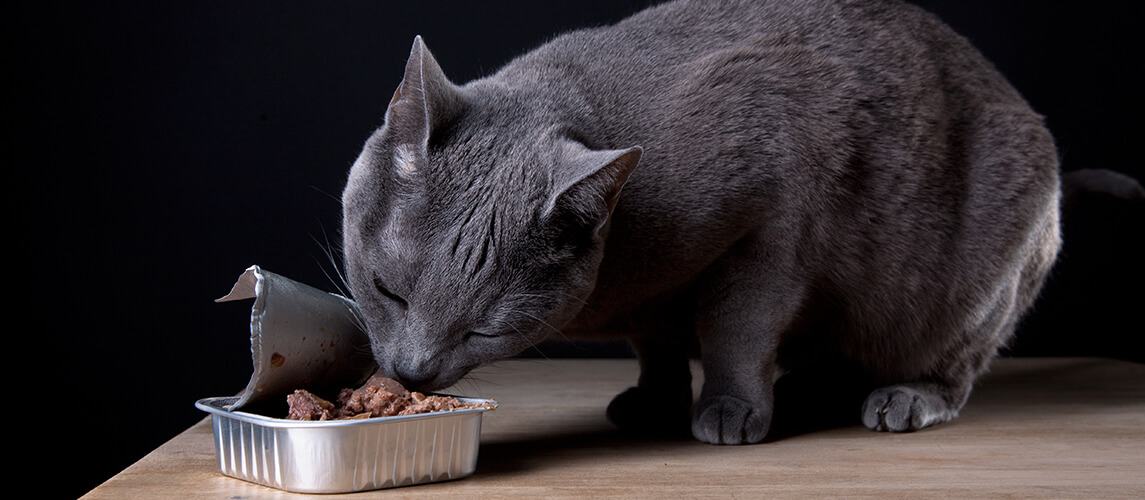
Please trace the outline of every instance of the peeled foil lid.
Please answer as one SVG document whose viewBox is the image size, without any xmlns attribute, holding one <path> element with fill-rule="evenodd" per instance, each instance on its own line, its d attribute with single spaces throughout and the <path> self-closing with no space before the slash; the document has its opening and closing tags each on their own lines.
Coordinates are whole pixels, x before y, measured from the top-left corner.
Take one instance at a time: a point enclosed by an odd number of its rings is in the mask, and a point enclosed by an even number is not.
<svg viewBox="0 0 1145 500">
<path fill-rule="evenodd" d="M 305 389 L 317 393 L 335 393 L 341 388 L 359 386 L 377 371 L 378 367 L 371 354 L 368 337 L 363 327 L 356 304 L 346 297 L 323 291 L 264 270 L 255 265 L 249 268 L 240 276 L 230 292 L 215 302 L 254 299 L 251 315 L 251 349 L 254 372 L 239 400 L 228 409 L 235 410 L 263 401 L 285 401 L 285 396 L 297 389 Z"/>
</svg>

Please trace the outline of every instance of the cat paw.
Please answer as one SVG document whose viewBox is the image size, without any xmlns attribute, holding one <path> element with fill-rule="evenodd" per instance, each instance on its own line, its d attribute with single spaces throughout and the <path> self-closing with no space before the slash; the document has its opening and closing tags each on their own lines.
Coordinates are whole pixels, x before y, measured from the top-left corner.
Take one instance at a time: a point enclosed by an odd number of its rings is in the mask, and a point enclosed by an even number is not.
<svg viewBox="0 0 1145 500">
<path fill-rule="evenodd" d="M 906 385 L 899 385 L 878 389 L 871 393 L 863 404 L 862 415 L 863 424 L 871 430 L 880 431 L 903 432 L 913 431 L 950 420 L 954 415 L 948 404 L 939 397 L 927 391 Z"/>
<path fill-rule="evenodd" d="M 701 441 L 714 444 L 745 444 L 758 443 L 764 439 L 770 426 L 772 415 L 772 408 L 753 404 L 735 397 L 725 396 L 714 396 L 700 401 L 693 410 L 692 425 L 692 433 L 695 438 Z"/>
<path fill-rule="evenodd" d="M 615 396 L 608 406 L 606 414 L 610 422 L 625 431 L 643 434 L 669 434 L 684 433 L 688 430 L 689 412 L 692 401 L 691 389 L 675 390 L 655 390 L 644 387 L 633 387 Z"/>
</svg>

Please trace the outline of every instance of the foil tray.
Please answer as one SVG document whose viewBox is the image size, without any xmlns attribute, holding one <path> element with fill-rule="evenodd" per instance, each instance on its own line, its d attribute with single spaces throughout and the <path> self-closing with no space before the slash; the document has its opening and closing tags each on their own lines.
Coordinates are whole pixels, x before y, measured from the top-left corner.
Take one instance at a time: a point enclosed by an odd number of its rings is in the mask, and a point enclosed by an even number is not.
<svg viewBox="0 0 1145 500">
<path fill-rule="evenodd" d="M 313 288 L 252 265 L 241 275 L 230 292 L 219 302 L 252 299 L 250 331 L 253 372 L 245 390 L 239 396 L 198 399 L 196 407 L 211 414 L 216 453 L 220 470 L 224 475 L 287 491 L 303 493 L 343 493 L 458 479 L 472 474 L 476 466 L 482 413 L 497 406 L 492 400 L 458 397 L 462 402 L 489 403 L 488 407 L 413 415 L 337 421 L 299 421 L 263 416 L 286 414 L 285 397 L 296 389 L 306 389 L 317 394 L 335 394 L 342 388 L 356 388 L 377 370 L 355 303 L 345 297 Z"/>
<path fill-rule="evenodd" d="M 482 413 L 496 407 L 493 400 L 458 397 L 463 403 L 489 403 L 489 407 L 359 420 L 301 421 L 273 418 L 228 408 L 238 401 L 238 397 L 218 397 L 197 400 L 196 407 L 211 414 L 216 454 L 221 472 L 227 476 L 291 492 L 304 493 L 343 493 L 396 487 L 458 479 L 471 475 L 476 468 Z"/>
</svg>

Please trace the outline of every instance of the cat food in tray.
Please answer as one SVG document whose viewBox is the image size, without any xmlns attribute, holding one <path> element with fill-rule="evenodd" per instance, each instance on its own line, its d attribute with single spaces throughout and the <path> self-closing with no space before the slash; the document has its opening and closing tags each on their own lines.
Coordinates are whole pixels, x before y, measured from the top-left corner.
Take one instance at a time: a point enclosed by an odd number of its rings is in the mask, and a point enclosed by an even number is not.
<svg viewBox="0 0 1145 500">
<path fill-rule="evenodd" d="M 254 372 L 245 390 L 238 396 L 199 399 L 195 406 L 211 415 L 218 466 L 224 475 L 292 492 L 307 493 L 343 493 L 458 479 L 472 474 L 476 468 L 482 414 L 497 407 L 493 400 L 461 397 L 446 411 L 370 418 L 360 413 L 344 420 L 294 420 L 286 418 L 287 396 L 299 389 L 335 395 L 339 388 L 358 387 L 378 370 L 370 356 L 360 356 L 361 346 L 369 344 L 354 303 L 344 297 L 324 292 L 252 266 L 242 274 L 230 293 L 218 301 L 253 299 L 250 329 Z"/>
<path fill-rule="evenodd" d="M 287 491 L 305 493 L 342 493 L 434 482 L 462 478 L 472 474 L 476 468 L 482 413 L 496 406 L 492 400 L 459 398 L 462 402 L 475 404 L 475 408 L 411 415 L 352 420 L 304 421 L 281 419 L 227 409 L 238 397 L 200 399 L 195 405 L 212 415 L 214 443 L 221 472 L 228 476 Z"/>
</svg>

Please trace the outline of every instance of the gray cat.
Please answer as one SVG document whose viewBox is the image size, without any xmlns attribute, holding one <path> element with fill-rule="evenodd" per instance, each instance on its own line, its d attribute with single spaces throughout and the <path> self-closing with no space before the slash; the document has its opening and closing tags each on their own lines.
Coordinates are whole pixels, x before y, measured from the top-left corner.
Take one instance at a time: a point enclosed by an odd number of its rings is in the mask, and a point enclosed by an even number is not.
<svg viewBox="0 0 1145 500">
<path fill-rule="evenodd" d="M 613 26 L 572 32 L 518 58 L 492 76 L 458 86 L 448 80 L 419 37 L 415 42 L 404 75 L 384 119 L 351 170 L 343 197 L 345 262 L 349 284 L 368 326 L 374 355 L 385 372 L 418 390 L 449 386 L 478 365 L 512 356 L 556 333 L 572 338 L 628 338 L 640 361 L 638 385 L 614 398 L 607 414 L 620 426 L 653 426 L 689 420 L 693 436 L 708 443 L 757 443 L 767 435 L 773 414 L 774 385 L 780 372 L 855 365 L 875 383 L 860 412 L 863 424 L 878 431 L 911 431 L 952 419 L 1041 286 L 1059 251 L 1059 174 L 1054 142 L 1038 114 L 972 46 L 933 16 L 911 5 L 893 0 L 681 1 L 653 7 Z M 693 405 L 688 358 L 698 354 L 704 373 L 703 390 Z"/>
</svg>

